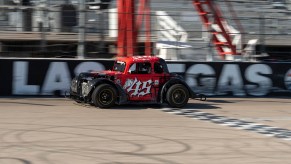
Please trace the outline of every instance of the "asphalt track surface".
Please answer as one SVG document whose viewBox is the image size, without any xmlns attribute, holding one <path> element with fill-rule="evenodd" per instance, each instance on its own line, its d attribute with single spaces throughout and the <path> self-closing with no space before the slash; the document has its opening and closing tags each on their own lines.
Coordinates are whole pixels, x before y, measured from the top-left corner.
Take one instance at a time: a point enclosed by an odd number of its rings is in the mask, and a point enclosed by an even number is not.
<svg viewBox="0 0 291 164">
<path fill-rule="evenodd" d="M 100 109 L 87 105 L 79 104 L 64 98 L 0 98 L 0 164 L 197 164 L 258 164 L 291 163 L 291 98 L 210 98 L 205 102 L 193 100 L 183 109 L 172 109 L 167 106 L 149 105 L 132 105 L 120 106 L 109 109 Z"/>
</svg>

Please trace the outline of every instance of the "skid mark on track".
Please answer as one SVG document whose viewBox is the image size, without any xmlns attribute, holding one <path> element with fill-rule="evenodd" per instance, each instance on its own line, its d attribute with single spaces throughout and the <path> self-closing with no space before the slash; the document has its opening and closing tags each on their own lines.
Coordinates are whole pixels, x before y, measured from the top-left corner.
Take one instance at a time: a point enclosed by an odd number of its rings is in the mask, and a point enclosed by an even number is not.
<svg viewBox="0 0 291 164">
<path fill-rule="evenodd" d="M 224 126 L 232 127 L 238 129 L 256 132 L 257 133 L 270 137 L 280 138 L 281 139 L 291 141 L 291 130 L 282 128 L 274 127 L 267 125 L 259 124 L 255 122 L 253 122 L 237 119 L 230 118 L 209 113 L 200 111 L 201 110 L 187 109 L 173 109 L 165 108 L 160 110 L 162 110 L 162 111 L 173 114 L 185 116 L 194 119 L 200 120 L 207 121 Z"/>
</svg>

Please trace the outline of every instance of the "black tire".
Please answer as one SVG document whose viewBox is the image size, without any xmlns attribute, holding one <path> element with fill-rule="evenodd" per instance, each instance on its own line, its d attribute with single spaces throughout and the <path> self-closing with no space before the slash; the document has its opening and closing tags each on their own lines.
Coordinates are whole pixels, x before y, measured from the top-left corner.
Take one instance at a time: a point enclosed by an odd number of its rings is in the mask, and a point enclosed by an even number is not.
<svg viewBox="0 0 291 164">
<path fill-rule="evenodd" d="M 95 106 L 101 108 L 109 108 L 115 105 L 115 102 L 117 98 L 117 93 L 114 87 L 108 84 L 102 84 L 98 86 L 97 86 L 93 92 L 92 95 L 92 100 Z"/>
<path fill-rule="evenodd" d="M 187 88 L 184 85 L 180 84 L 173 84 L 169 89 L 166 94 L 166 99 L 168 104 L 172 107 L 176 108 L 180 108 L 184 106 L 188 103 L 189 97 L 189 92 Z"/>
<path fill-rule="evenodd" d="M 73 100 L 77 103 L 82 103 L 82 101 L 78 100 Z"/>
</svg>

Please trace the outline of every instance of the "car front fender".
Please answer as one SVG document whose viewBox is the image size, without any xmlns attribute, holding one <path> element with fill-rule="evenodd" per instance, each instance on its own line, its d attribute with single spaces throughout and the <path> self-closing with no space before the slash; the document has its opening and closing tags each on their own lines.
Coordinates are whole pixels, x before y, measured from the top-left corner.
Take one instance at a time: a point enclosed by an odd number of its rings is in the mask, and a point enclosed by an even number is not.
<svg viewBox="0 0 291 164">
<path fill-rule="evenodd" d="M 127 101 L 127 99 L 126 94 L 124 90 L 120 85 L 116 84 L 112 81 L 106 78 L 98 78 L 96 79 L 95 79 L 88 81 L 87 86 L 88 87 L 87 90 L 87 95 L 85 96 L 90 96 L 93 92 L 96 87 L 101 84 L 105 84 L 104 83 L 112 85 L 116 90 L 118 94 L 117 96 L 118 98 L 118 104 L 121 104 Z"/>
</svg>

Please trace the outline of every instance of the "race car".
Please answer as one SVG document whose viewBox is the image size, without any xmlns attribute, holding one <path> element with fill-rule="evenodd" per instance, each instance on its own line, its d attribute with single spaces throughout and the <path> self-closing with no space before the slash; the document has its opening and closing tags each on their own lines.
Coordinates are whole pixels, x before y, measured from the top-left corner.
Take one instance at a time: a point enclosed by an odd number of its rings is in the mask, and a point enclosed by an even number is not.
<svg viewBox="0 0 291 164">
<path fill-rule="evenodd" d="M 170 106 L 176 108 L 183 108 L 188 102 L 189 98 L 200 98 L 205 100 L 206 98 L 202 95 L 194 93 L 180 75 L 169 72 L 167 65 L 164 59 L 153 56 L 135 56 L 131 57 L 118 57 L 113 66 L 112 70 L 108 70 L 97 72 L 87 72 L 81 73 L 76 77 L 71 80 L 70 93 L 69 97 L 80 103 L 88 103 L 100 108 L 109 108 L 116 105 L 136 103 L 153 104 L 159 104 L 166 103 Z"/>
</svg>

